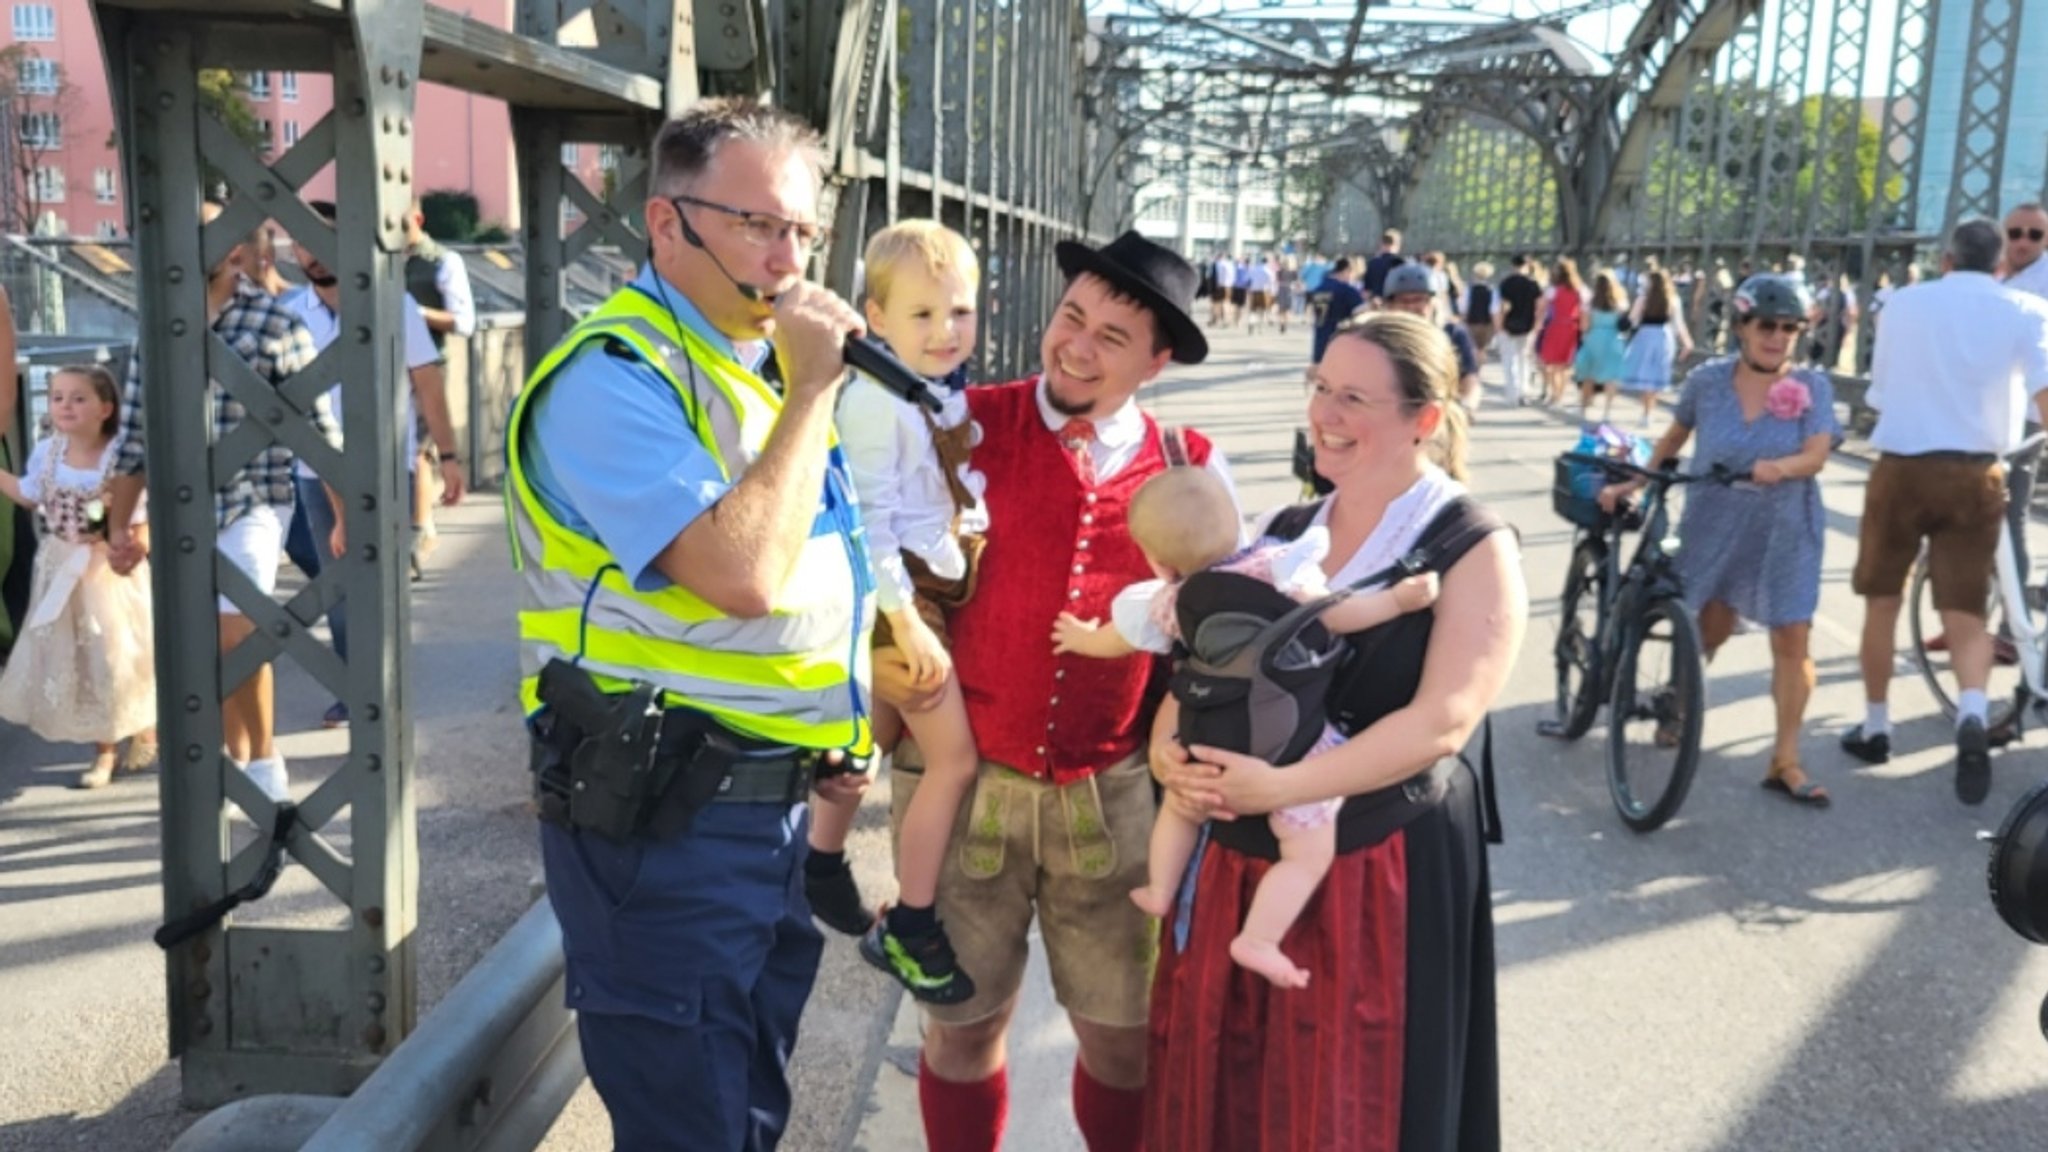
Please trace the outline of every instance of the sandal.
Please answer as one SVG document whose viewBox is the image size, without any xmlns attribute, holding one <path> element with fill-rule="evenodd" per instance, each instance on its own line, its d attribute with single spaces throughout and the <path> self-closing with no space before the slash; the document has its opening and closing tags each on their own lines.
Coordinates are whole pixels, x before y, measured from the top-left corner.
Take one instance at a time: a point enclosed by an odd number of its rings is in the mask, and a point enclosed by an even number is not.
<svg viewBox="0 0 2048 1152">
<path fill-rule="evenodd" d="M 108 751 L 97 755 L 91 766 L 76 777 L 71 785 L 74 789 L 91 790 L 105 787 L 112 782 L 117 762 L 116 752 Z"/>
<path fill-rule="evenodd" d="M 157 740 L 147 740 L 137 737 L 130 740 L 116 768 L 117 773 L 138 773 L 147 771 L 158 764 L 160 752 Z"/>
<path fill-rule="evenodd" d="M 1779 793 L 1795 803 L 1818 808 L 1828 808 L 1831 803 L 1831 798 L 1825 787 L 1807 778 L 1802 769 L 1796 765 L 1773 765 L 1769 773 L 1759 784 L 1764 790 Z M 1786 781 L 1785 774 L 1789 772 L 1798 774 L 1802 779 L 1796 785 Z"/>
</svg>

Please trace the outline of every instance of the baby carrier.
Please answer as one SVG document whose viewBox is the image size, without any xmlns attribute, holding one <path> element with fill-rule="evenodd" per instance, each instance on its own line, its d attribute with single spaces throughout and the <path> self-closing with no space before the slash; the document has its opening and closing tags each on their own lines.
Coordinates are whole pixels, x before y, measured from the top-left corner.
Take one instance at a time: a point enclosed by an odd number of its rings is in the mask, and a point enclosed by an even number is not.
<svg viewBox="0 0 2048 1152">
<path fill-rule="evenodd" d="M 1168 686 L 1181 708 L 1179 735 L 1184 746 L 1200 744 L 1247 753 L 1274 764 L 1292 763 L 1309 752 L 1327 725 L 1323 702 L 1349 650 L 1345 641 L 1322 624 L 1319 615 L 1353 593 L 1427 571 L 1433 556 L 1419 547 L 1388 567 L 1312 601 L 1298 602 L 1263 580 L 1242 573 L 1211 569 L 1188 577 L 1178 592 L 1175 609 L 1185 656 L 1178 661 Z"/>
<path fill-rule="evenodd" d="M 1189 576 L 1179 590 L 1174 610 L 1182 639 L 1168 688 L 1180 706 L 1179 737 L 1182 746 L 1206 745 L 1245 753 L 1279 766 L 1298 761 L 1316 744 L 1329 720 L 1325 699 L 1357 654 L 1318 620 L 1324 611 L 1350 595 L 1429 571 L 1441 571 L 1445 558 L 1458 555 L 1499 525 L 1490 521 L 1432 539 L 1431 532 L 1391 565 L 1317 599 L 1299 603 L 1264 581 L 1241 573 L 1211 569 Z M 1480 779 L 1489 841 L 1499 843 L 1499 817 L 1493 801 L 1490 719 L 1475 774 Z M 1299 536 L 1316 505 L 1301 505 L 1276 519 L 1271 533 L 1282 540 Z"/>
</svg>

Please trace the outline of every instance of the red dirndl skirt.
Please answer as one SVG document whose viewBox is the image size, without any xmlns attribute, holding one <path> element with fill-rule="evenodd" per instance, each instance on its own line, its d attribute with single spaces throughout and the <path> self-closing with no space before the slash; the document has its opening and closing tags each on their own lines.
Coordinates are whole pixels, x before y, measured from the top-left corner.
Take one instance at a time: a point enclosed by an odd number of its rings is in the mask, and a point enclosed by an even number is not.
<svg viewBox="0 0 2048 1152">
<path fill-rule="evenodd" d="M 1281 945 L 1288 957 L 1312 973 L 1306 990 L 1283 990 L 1231 961 L 1227 950 L 1270 863 L 1210 844 L 1200 864 L 1186 952 L 1176 952 L 1170 925 L 1164 927 L 1151 1004 L 1145 1147 L 1155 1152 L 1498 1152 L 1498 1080 L 1490 894 L 1474 782 L 1461 771 L 1444 801 L 1376 845 L 1341 855 Z"/>
</svg>

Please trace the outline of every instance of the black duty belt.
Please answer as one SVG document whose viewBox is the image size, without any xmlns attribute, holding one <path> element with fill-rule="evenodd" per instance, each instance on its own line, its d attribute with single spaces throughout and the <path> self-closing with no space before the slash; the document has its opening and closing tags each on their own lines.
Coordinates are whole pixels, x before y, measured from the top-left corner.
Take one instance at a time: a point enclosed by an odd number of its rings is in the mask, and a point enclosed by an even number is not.
<svg viewBox="0 0 2048 1152">
<path fill-rule="evenodd" d="M 823 754 L 816 750 L 762 741 L 735 732 L 700 710 L 660 706 L 661 689 L 638 680 L 624 693 L 604 693 L 586 671 L 557 659 L 542 669 L 538 694 L 545 708 L 530 721 L 536 803 L 542 820 L 593 831 L 620 842 L 645 834 L 663 840 L 687 830 L 695 813 L 713 803 L 797 803 L 807 794 Z"/>
<path fill-rule="evenodd" d="M 728 765 L 722 783 L 708 799 L 711 803 L 799 802 L 807 793 L 822 753 L 815 750 L 768 742 L 741 735 L 693 708 L 675 707 L 664 710 L 662 732 L 654 761 L 658 772 L 666 770 L 671 778 L 670 793 L 677 791 L 675 784 L 697 758 L 710 753 Z"/>
</svg>

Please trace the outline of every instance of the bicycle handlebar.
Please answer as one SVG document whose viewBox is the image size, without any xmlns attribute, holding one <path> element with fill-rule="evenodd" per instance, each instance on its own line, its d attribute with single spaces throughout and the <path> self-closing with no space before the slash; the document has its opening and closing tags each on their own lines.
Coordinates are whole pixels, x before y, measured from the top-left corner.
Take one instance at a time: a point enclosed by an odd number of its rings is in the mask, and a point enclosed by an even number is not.
<svg viewBox="0 0 2048 1152">
<path fill-rule="evenodd" d="M 1672 486 L 1706 482 L 1728 485 L 1750 481 L 1754 478 L 1749 470 L 1737 471 L 1715 463 L 1707 474 L 1681 473 L 1672 468 L 1660 471 L 1640 467 L 1629 462 L 1596 455 L 1572 452 L 1563 454 L 1563 459 L 1569 462 L 1597 467 L 1613 476 L 1642 479 L 1651 483 Z M 2048 443 L 2048 433 L 2040 438 Z"/>
<path fill-rule="evenodd" d="M 2044 445 L 2048 445 L 2048 430 L 2028 436 L 2017 448 L 2002 457 L 2007 464 L 2017 463 L 2029 457 L 2039 455 Z"/>
</svg>

